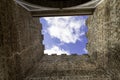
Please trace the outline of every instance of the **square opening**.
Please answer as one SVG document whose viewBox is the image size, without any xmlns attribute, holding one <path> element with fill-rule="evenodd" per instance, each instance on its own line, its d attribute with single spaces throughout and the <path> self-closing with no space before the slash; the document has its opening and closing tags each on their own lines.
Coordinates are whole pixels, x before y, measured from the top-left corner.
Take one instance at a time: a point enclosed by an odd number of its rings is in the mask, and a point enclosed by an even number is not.
<svg viewBox="0 0 120 80">
<path fill-rule="evenodd" d="M 45 47 L 44 54 L 49 54 L 47 55 L 56 54 L 58 55 L 65 54 L 69 55 L 74 54 L 80 55 L 84 54 L 88 54 L 88 52 L 86 48 L 87 42 L 88 44 L 88 38 L 87 40 L 86 34 L 88 30 L 88 27 L 86 25 L 86 21 L 88 17 L 89 16 L 62 16 L 58 17 L 42 17 L 41 16 L 40 21 L 42 24 L 42 33 L 44 36 L 43 45 L 44 43 Z"/>
</svg>

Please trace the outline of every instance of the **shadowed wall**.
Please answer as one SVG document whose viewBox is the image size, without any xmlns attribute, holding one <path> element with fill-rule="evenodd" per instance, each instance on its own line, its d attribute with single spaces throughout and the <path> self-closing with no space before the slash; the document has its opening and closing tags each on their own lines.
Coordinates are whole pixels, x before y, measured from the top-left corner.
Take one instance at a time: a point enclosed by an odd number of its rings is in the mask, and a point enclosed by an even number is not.
<svg viewBox="0 0 120 80">
<path fill-rule="evenodd" d="M 84 68 L 88 70 L 89 69 L 91 70 L 88 65 L 95 67 L 95 70 L 92 71 L 95 73 L 95 75 L 91 73 L 93 75 L 86 78 L 80 74 L 82 72 L 80 71 L 75 67 L 78 66 L 77 60 L 79 63 L 79 59 L 78 56 L 70 58 L 70 56 L 51 56 L 45 55 L 42 58 L 43 54 L 44 47 L 42 44 L 43 36 L 42 38 L 41 31 L 41 26 L 42 26 L 39 22 L 39 18 L 33 18 L 30 13 L 20 6 L 19 6 L 12 0 L 0 0 L 0 80 L 23 80 L 23 78 L 28 77 L 27 74 L 31 74 L 31 70 L 36 69 L 35 74 L 37 73 L 37 75 L 34 75 L 34 72 L 32 76 L 38 76 L 40 75 L 38 74 L 43 74 L 44 78 L 40 78 L 41 79 L 47 79 L 52 80 L 51 76 L 50 72 L 51 68 L 55 67 L 51 73 L 53 73 L 53 80 L 59 79 L 58 80 L 62 79 L 73 80 L 77 78 L 78 80 L 82 79 L 86 80 L 90 78 L 91 80 L 95 79 L 98 80 L 104 80 L 106 77 L 102 79 L 101 76 L 105 76 L 108 75 L 108 77 L 112 77 L 109 79 L 114 80 L 120 80 L 120 68 L 119 70 L 120 64 L 120 13 L 120 1 L 118 0 L 106 0 L 98 6 L 97 7 L 94 13 L 88 18 L 87 23 L 89 29 L 88 33 L 88 37 L 89 41 L 88 48 L 89 54 L 87 58 L 83 56 L 81 59 L 83 60 L 82 64 L 79 64 Z M 74 69 L 73 72 L 67 72 L 63 69 L 71 69 L 69 70 Z M 60 71 L 55 69 L 58 68 L 64 71 L 58 72 Z M 57 74 L 61 75 L 62 72 L 62 76 L 54 76 L 54 74 L 56 75 Z M 68 68 L 69 66 L 70 65 L 75 65 L 74 67 L 70 66 L 70 68 Z M 100 78 L 98 79 L 99 75 L 97 75 L 97 74 L 101 74 Z M 47 71 L 42 73 L 41 70 L 45 71 Z M 78 74 L 79 74 L 77 77 L 75 77 L 77 73 Z M 71 74 L 76 74 L 73 76 L 71 76 Z M 56 64 L 52 64 L 50 63 L 55 63 Z M 66 65 L 62 65 L 63 64 L 68 64 Z M 60 68 L 61 65 L 63 68 Z M 37 71 L 40 70 L 40 73 Z M 47 74 L 50 75 L 50 76 L 47 76 Z M 69 64 L 67 63 L 72 62 Z M 82 76 L 82 78 L 80 77 L 79 76 Z M 70 78 L 73 77 L 74 79 Z M 65 76 L 68 75 L 70 76 Z"/>
<path fill-rule="evenodd" d="M 41 40 L 42 42 L 42 36 L 40 35 L 41 31 L 41 25 L 39 22 L 39 18 L 33 18 L 30 13 L 20 6 L 19 6 L 12 0 L 1 0 L 0 3 L 0 80 L 22 80 L 22 77 L 25 77 L 25 75 L 35 64 L 37 62 L 41 59 L 41 57 L 43 54 L 43 46 Z"/>
</svg>

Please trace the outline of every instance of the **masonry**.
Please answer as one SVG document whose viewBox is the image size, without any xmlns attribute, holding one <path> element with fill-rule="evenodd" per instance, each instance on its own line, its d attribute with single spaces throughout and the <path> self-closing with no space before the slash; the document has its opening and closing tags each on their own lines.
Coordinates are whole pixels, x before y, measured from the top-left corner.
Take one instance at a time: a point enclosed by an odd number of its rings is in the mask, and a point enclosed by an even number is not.
<svg viewBox="0 0 120 80">
<path fill-rule="evenodd" d="M 119 71 L 118 67 L 120 67 L 120 58 L 119 60 L 120 56 L 120 1 L 118 0 L 104 0 L 104 2 L 99 5 L 96 9 L 93 15 L 88 18 L 87 24 L 89 29 L 88 34 L 89 42 L 88 46 L 88 50 L 90 53 L 90 55 L 93 55 L 93 53 L 97 53 L 98 59 L 97 58 L 97 63 L 98 65 L 103 67 L 107 69 L 112 73 L 113 77 L 119 77 L 118 79 L 113 79 L 115 80 L 119 80 L 120 78 Z"/>
<path fill-rule="evenodd" d="M 42 25 L 40 24 L 39 19 L 39 18 L 32 17 L 31 13 L 22 7 L 17 4 L 12 0 L 0 0 L 0 80 L 120 80 L 120 27 L 120 1 L 118 0 L 105 0 L 100 4 L 97 6 L 93 14 L 89 16 L 88 20 L 86 21 L 87 27 L 88 25 L 89 30 L 87 34 L 89 42 L 87 47 L 90 54 L 86 55 L 80 55 L 82 56 L 72 55 L 69 56 L 65 55 L 59 55 L 61 56 L 54 55 L 48 56 L 50 55 L 44 55 L 43 51 L 44 49 L 44 45 L 42 45 L 43 36 L 41 34 Z"/>
<path fill-rule="evenodd" d="M 43 55 L 44 46 L 42 44 L 42 35 L 40 35 L 41 25 L 39 22 L 39 18 L 32 18 L 31 14 L 23 8 L 22 7 L 17 5 L 13 0 L 1 0 L 0 3 L 0 80 L 22 80 L 21 78 L 25 76 L 30 69 L 40 60 Z"/>
</svg>

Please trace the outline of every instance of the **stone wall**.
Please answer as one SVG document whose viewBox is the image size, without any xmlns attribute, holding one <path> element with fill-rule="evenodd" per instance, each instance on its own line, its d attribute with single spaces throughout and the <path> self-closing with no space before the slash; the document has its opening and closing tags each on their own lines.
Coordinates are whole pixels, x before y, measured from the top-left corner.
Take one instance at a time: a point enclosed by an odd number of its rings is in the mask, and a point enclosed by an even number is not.
<svg viewBox="0 0 120 80">
<path fill-rule="evenodd" d="M 118 69 L 120 66 L 119 67 L 120 63 L 120 1 L 118 0 L 105 0 L 99 5 L 98 5 L 94 13 L 88 18 L 87 23 L 89 29 L 88 34 L 88 41 L 89 39 L 88 47 L 89 55 L 90 53 L 91 57 L 95 54 L 97 55 L 97 59 L 96 62 L 98 63 L 98 67 L 103 67 L 110 70 L 110 73 L 112 73 L 112 76 L 117 77 L 119 78 L 115 78 L 112 80 L 119 80 L 120 78 L 120 74 L 119 76 L 120 70 Z"/>
<path fill-rule="evenodd" d="M 23 78 L 27 76 L 30 80 L 30 78 L 35 78 L 40 77 L 40 79 L 49 79 L 53 78 L 53 80 L 59 79 L 70 80 L 78 79 L 86 80 L 90 79 L 91 80 L 100 80 L 98 79 L 99 75 L 102 80 L 108 79 L 110 77 L 114 80 L 120 80 L 120 68 L 119 70 L 120 64 L 120 15 L 120 1 L 118 0 L 104 0 L 101 4 L 97 6 L 94 13 L 88 18 L 87 23 L 89 30 L 88 34 L 89 42 L 88 47 L 89 55 L 85 56 L 61 56 L 54 56 L 56 55 L 50 56 L 46 55 L 42 58 L 44 47 L 42 44 L 43 37 L 40 35 L 41 25 L 38 18 L 32 18 L 31 14 L 23 8 L 22 7 L 17 5 L 13 0 L 0 0 L 0 80 L 23 80 Z M 109 75 L 108 77 L 102 78 L 102 77 L 106 76 Z M 89 76 L 86 79 L 85 76 Z M 34 72 L 32 75 L 32 71 Z"/>
<path fill-rule="evenodd" d="M 55 55 L 45 55 L 37 65 L 35 66 L 34 67 L 26 78 L 25 80 L 49 80 L 47 79 L 52 80 L 111 80 L 111 76 L 107 74 L 107 72 L 103 69 L 97 68 L 95 63 L 91 62 L 89 55 L 57 55 L 53 54 Z"/>
<path fill-rule="evenodd" d="M 66 70 L 92 70 L 96 69 L 96 64 L 92 63 L 89 57 L 89 55 L 84 54 L 86 55 L 58 55 L 52 54 L 54 55 L 45 55 L 41 60 L 39 63 L 40 63 L 40 66 L 38 67 L 42 67 L 39 69 L 46 70 L 60 70 L 58 71 L 63 70 L 63 71 Z"/>
<path fill-rule="evenodd" d="M 95 77 L 91 76 L 83 76 L 77 75 L 75 76 L 56 76 L 46 77 L 42 77 L 32 78 L 28 78 L 24 80 L 110 80 L 112 79 L 108 76 L 99 76 Z"/>
<path fill-rule="evenodd" d="M 17 5 L 13 0 L 0 0 L 0 80 L 22 80 L 23 76 L 24 78 L 26 73 L 27 74 L 32 67 L 33 66 L 34 66 L 36 62 L 38 62 L 43 54 L 44 47 L 42 44 L 42 35 L 40 35 L 41 25 L 38 18 L 32 18 L 31 14 L 23 8 L 22 7 Z"/>
</svg>

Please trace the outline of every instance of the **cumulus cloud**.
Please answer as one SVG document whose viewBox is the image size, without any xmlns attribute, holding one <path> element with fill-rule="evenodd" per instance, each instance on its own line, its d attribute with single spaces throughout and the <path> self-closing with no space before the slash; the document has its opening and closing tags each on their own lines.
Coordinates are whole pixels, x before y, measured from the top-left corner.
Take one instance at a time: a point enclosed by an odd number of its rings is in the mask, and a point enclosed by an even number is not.
<svg viewBox="0 0 120 80">
<path fill-rule="evenodd" d="M 62 55 L 60 54 L 65 54 L 69 55 L 69 51 L 65 51 L 65 50 L 58 47 L 59 46 L 54 46 L 50 49 L 48 49 L 44 50 L 44 53 L 49 55 L 53 54 Z"/>
<path fill-rule="evenodd" d="M 88 50 L 85 48 L 83 49 L 85 53 L 88 53 Z"/>
<path fill-rule="evenodd" d="M 60 40 L 61 42 L 66 43 L 76 43 L 77 40 L 81 41 L 80 36 L 84 35 L 85 33 L 80 31 L 80 29 L 84 24 L 85 26 L 85 19 L 81 17 L 78 17 L 69 16 L 65 17 L 44 17 L 44 18 L 47 22 L 49 27 L 47 29 L 48 35 L 49 33 L 52 38 L 56 38 Z"/>
</svg>

